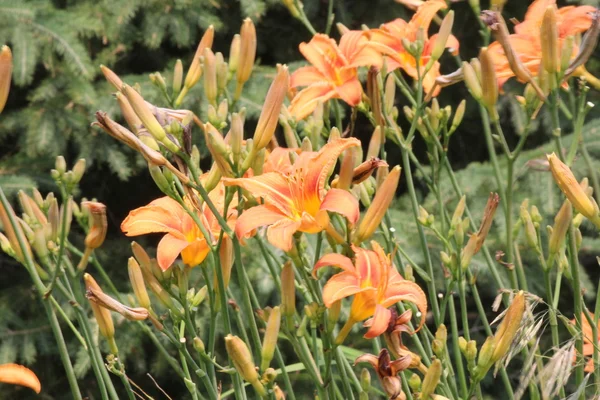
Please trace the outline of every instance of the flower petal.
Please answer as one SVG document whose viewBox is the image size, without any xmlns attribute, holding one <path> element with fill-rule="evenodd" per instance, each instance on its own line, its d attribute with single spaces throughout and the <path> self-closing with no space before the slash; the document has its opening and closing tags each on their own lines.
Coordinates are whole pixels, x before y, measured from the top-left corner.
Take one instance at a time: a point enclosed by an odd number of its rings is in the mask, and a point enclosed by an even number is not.
<svg viewBox="0 0 600 400">
<path fill-rule="evenodd" d="M 272 205 L 278 209 L 284 214 L 290 213 L 293 206 L 293 202 L 291 198 L 288 181 L 284 175 L 276 172 L 271 172 L 249 178 L 239 178 L 235 179 L 229 178 L 223 178 L 223 181 L 226 186 L 237 186 L 247 190 L 255 197 L 260 197 L 264 198 L 266 204 Z"/>
<path fill-rule="evenodd" d="M 29 369 L 21 365 L 9 363 L 0 365 L 0 382 L 5 383 L 27 387 L 39 394 L 41 390 L 41 384 L 35 373 Z"/>
<path fill-rule="evenodd" d="M 329 266 L 333 266 L 338 267 L 345 271 L 357 276 L 356 271 L 351 259 L 347 257 L 340 254 L 335 253 L 331 253 L 325 255 L 318 260 L 313 269 L 312 275 L 316 278 L 316 271 L 324 267 Z"/>
<path fill-rule="evenodd" d="M 161 270 L 166 271 L 173 263 L 177 258 L 182 251 L 184 249 L 190 244 L 185 240 L 168 233 L 161 239 L 158 245 L 157 250 L 157 261 L 159 266 Z"/>
<path fill-rule="evenodd" d="M 184 263 L 190 267 L 194 267 L 201 264 L 204 261 L 210 250 L 209 246 L 204 238 L 198 239 L 188 244 L 181 252 L 181 256 Z"/>
<path fill-rule="evenodd" d="M 340 86 L 338 86 L 335 88 L 337 95 L 349 105 L 353 107 L 358 105 L 361 100 L 363 91 L 359 80 L 355 76 L 355 78 L 349 80 Z"/>
<path fill-rule="evenodd" d="M 354 30 L 347 32 L 341 37 L 339 47 L 341 51 L 349 61 L 348 67 L 373 66 L 380 68 L 382 64 L 382 58 L 381 53 L 374 48 L 370 43 L 367 32 Z"/>
<path fill-rule="evenodd" d="M 385 307 L 389 307 L 400 301 L 406 301 L 414 303 L 421 313 L 419 325 L 415 331 L 419 330 L 425 321 L 427 310 L 427 297 L 423 290 L 416 283 L 406 280 L 395 280 L 389 284 L 384 295 L 385 300 L 382 305 Z"/>
<path fill-rule="evenodd" d="M 558 9 L 559 25 L 559 36 L 561 39 L 571 35 L 575 35 L 584 32 L 590 28 L 592 21 L 592 14 L 596 9 L 592 6 L 570 6 L 564 7 Z"/>
<path fill-rule="evenodd" d="M 358 221 L 360 214 L 358 200 L 348 191 L 340 189 L 332 188 L 327 193 L 321 205 L 321 209 L 337 213 L 347 218 L 349 222 L 353 225 Z"/>
<path fill-rule="evenodd" d="M 318 101 L 325 102 L 335 96 L 336 92 L 330 83 L 326 82 L 319 83 L 316 83 L 302 90 L 293 98 L 288 111 L 298 120 L 302 120 L 312 113 L 318 104 Z"/>
<path fill-rule="evenodd" d="M 286 217 L 282 213 L 277 210 L 264 205 L 259 205 L 246 210 L 238 217 L 235 229 L 236 235 L 241 242 L 254 230 L 262 226 L 273 224 Z"/>
<path fill-rule="evenodd" d="M 326 35 L 322 34 L 316 34 L 309 43 L 301 43 L 299 49 L 305 58 L 320 72 L 324 75 L 330 78 L 334 78 L 334 67 L 337 65 L 345 65 L 347 61 L 339 49 L 335 41 Z"/>
<path fill-rule="evenodd" d="M 380 335 L 386 331 L 390 324 L 391 312 L 390 310 L 378 304 L 376 307 L 375 312 L 373 318 L 363 324 L 363 326 L 369 326 L 368 330 L 364 336 L 367 339 L 372 339 Z"/>
<path fill-rule="evenodd" d="M 299 68 L 293 72 L 290 78 L 290 87 L 308 86 L 314 83 L 319 82 L 326 81 L 327 79 L 317 68 L 310 66 L 306 66 Z"/>
<path fill-rule="evenodd" d="M 273 245 L 286 252 L 291 250 L 293 245 L 293 236 L 300 226 L 300 222 L 299 222 L 284 218 L 271 225 L 267 230 L 267 240 Z"/>
<path fill-rule="evenodd" d="M 359 284 L 359 281 L 355 274 L 345 271 L 332 276 L 325 285 L 323 289 L 323 301 L 326 307 L 330 307 L 334 302 L 353 295 L 361 291 Z"/>
<path fill-rule="evenodd" d="M 162 232 L 171 233 L 175 235 L 182 236 L 182 220 L 184 213 L 183 208 L 174 200 L 167 197 L 163 197 L 152 202 L 148 205 L 132 210 L 121 225 L 121 230 L 128 236 L 134 236 L 152 233 Z"/>
<path fill-rule="evenodd" d="M 416 39 L 417 31 L 422 27 L 426 35 L 431 21 L 439 10 L 447 8 L 445 0 L 429 0 L 422 4 L 417 10 L 408 24 L 409 33 L 408 38 L 409 41 L 413 41 Z"/>
</svg>

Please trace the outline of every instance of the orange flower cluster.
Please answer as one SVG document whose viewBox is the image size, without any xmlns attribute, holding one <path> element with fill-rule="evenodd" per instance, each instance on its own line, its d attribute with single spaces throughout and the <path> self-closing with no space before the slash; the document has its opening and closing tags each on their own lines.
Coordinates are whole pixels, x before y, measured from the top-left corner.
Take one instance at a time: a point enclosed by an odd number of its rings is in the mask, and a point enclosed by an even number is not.
<svg viewBox="0 0 600 400">
<path fill-rule="evenodd" d="M 399 68 L 415 79 L 422 76 L 424 89 L 427 93 L 434 88 L 436 78 L 440 76 L 438 60 L 432 60 L 432 53 L 438 38 L 438 34 L 428 37 L 427 33 L 430 23 L 438 11 L 447 8 L 445 0 L 430 0 L 421 4 L 409 22 L 400 19 L 384 24 L 380 28 L 363 31 L 347 31 L 341 36 L 339 47 L 334 40 L 323 34 L 316 34 L 309 43 L 301 43 L 300 50 L 311 66 L 300 68 L 291 75 L 291 87 L 305 87 L 293 99 L 289 109 L 290 113 L 299 120 L 308 116 L 316 107 L 318 103 L 334 98 L 342 99 L 353 108 L 360 103 L 363 92 L 358 76 L 358 68 L 368 66 L 380 69 L 385 61 L 388 72 Z M 423 48 L 420 55 L 417 59 L 404 45 L 421 39 Z M 448 35 L 443 46 L 451 49 L 454 55 L 458 52 L 459 44 L 454 36 Z M 433 95 L 437 95 L 440 89 L 436 88 Z"/>
</svg>

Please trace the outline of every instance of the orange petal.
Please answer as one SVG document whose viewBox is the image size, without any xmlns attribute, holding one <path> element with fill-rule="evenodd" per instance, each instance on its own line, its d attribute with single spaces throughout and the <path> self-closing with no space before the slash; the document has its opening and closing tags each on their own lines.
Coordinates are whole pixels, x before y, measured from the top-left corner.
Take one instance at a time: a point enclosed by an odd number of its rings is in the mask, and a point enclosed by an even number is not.
<svg viewBox="0 0 600 400">
<path fill-rule="evenodd" d="M 267 230 L 267 238 L 270 243 L 276 247 L 286 252 L 291 250 L 293 245 L 293 236 L 300 226 L 300 222 L 299 222 L 284 218 L 271 225 Z"/>
<path fill-rule="evenodd" d="M 378 287 L 381 281 L 383 269 L 390 266 L 382 266 L 379 258 L 376 252 L 352 246 L 355 251 L 355 263 L 356 269 L 363 282 L 368 280 L 369 286 Z"/>
<path fill-rule="evenodd" d="M 324 267 L 329 266 L 333 266 L 338 267 L 345 271 L 353 274 L 357 277 L 356 271 L 351 259 L 347 257 L 340 254 L 335 253 L 331 253 L 325 255 L 318 260 L 313 269 L 312 275 L 316 278 L 316 271 Z"/>
<path fill-rule="evenodd" d="M 192 267 L 199 265 L 204 261 L 210 250 L 209 246 L 204 238 L 198 239 L 188 244 L 181 252 L 181 256 L 184 263 L 189 266 Z"/>
<path fill-rule="evenodd" d="M 400 301 L 406 301 L 414 303 L 421 313 L 419 326 L 416 330 L 420 329 L 425 321 L 427 310 L 427 298 L 425 293 L 416 283 L 406 280 L 396 280 L 388 285 L 387 289 L 384 295 L 385 300 L 382 305 L 385 307 L 389 307 Z"/>
<path fill-rule="evenodd" d="M 121 225 L 121 230 L 128 236 L 134 236 L 152 233 L 162 232 L 171 233 L 175 235 L 182 236 L 182 220 L 184 213 L 183 209 L 175 200 L 165 197 L 154 201 L 147 205 L 131 211 Z"/>
<path fill-rule="evenodd" d="M 349 192 L 341 189 L 332 188 L 327 193 L 322 202 L 321 209 L 337 213 L 347 218 L 349 222 L 353 225 L 357 222 L 360 215 L 358 200 Z"/>
<path fill-rule="evenodd" d="M 348 31 L 341 37 L 339 47 L 342 52 L 349 61 L 348 67 L 372 66 L 381 67 L 382 63 L 382 58 L 381 53 L 374 48 L 370 43 L 365 31 Z"/>
<path fill-rule="evenodd" d="M 336 93 L 331 84 L 327 82 L 320 83 L 316 83 L 300 91 L 293 99 L 289 107 L 289 112 L 298 120 L 302 120 L 312 113 L 317 106 L 319 101 L 325 102 L 335 96 Z"/>
<path fill-rule="evenodd" d="M 318 210 L 315 216 L 311 215 L 309 212 L 305 211 L 302 212 L 300 224 L 298 230 L 302 232 L 309 233 L 318 233 L 326 229 L 330 222 L 329 216 L 326 210 Z M 317 207 L 320 207 L 320 204 L 317 204 Z"/>
<path fill-rule="evenodd" d="M 277 210 L 264 205 L 259 205 L 246 210 L 238 217 L 235 229 L 236 235 L 240 241 L 243 241 L 251 232 L 260 227 L 273 224 L 284 218 L 286 216 Z"/>
<path fill-rule="evenodd" d="M 324 146 L 316 153 L 302 153 L 296 161 L 294 167 L 296 172 L 303 171 L 304 179 L 303 191 L 307 197 L 316 196 L 323 198 L 324 194 L 323 192 L 325 183 L 337 161 L 340 154 L 347 148 L 360 145 L 360 141 L 354 138 L 332 140 Z"/>
<path fill-rule="evenodd" d="M 301 43 L 299 49 L 305 58 L 320 72 L 324 75 L 330 78 L 334 78 L 334 66 L 338 64 L 342 65 L 346 64 L 346 59 L 340 51 L 335 41 L 326 35 L 322 34 L 316 34 L 309 43 Z"/>
<path fill-rule="evenodd" d="M 363 91 L 360 82 L 356 77 L 346 82 L 340 86 L 335 87 L 337 95 L 349 105 L 354 107 L 360 103 L 362 96 Z"/>
<path fill-rule="evenodd" d="M 361 291 L 359 284 L 359 281 L 355 274 L 348 272 L 341 272 L 331 277 L 325 285 L 323 289 L 323 301 L 326 307 L 330 307 L 334 302 L 353 295 Z"/>
<path fill-rule="evenodd" d="M 290 79 L 290 87 L 308 86 L 314 83 L 319 82 L 326 81 L 327 79 L 317 68 L 310 66 L 305 66 L 307 67 L 302 67 L 293 72 Z"/>
<path fill-rule="evenodd" d="M 379 357 L 372 354 L 364 354 L 355 359 L 354 365 L 365 362 L 371 364 L 373 368 L 377 371 L 379 368 Z"/>
<path fill-rule="evenodd" d="M 238 186 L 249 191 L 255 197 L 263 197 L 266 203 L 275 207 L 285 214 L 290 214 L 293 204 L 289 187 L 288 180 L 282 174 L 275 172 L 271 172 L 249 178 L 241 178 L 235 179 L 227 178 L 223 178 L 223 181 L 226 186 Z"/>
<path fill-rule="evenodd" d="M 589 6 L 571 6 L 569 7 L 563 7 L 558 10 L 559 22 L 559 37 L 562 38 L 584 32 L 590 28 L 592 21 L 592 13 L 596 10 L 595 7 Z"/>
<path fill-rule="evenodd" d="M 293 168 L 290 157 L 291 153 L 299 154 L 301 150 L 299 149 L 294 149 L 279 147 L 275 147 L 269 154 L 265 162 L 263 169 L 263 173 L 272 172 L 278 172 L 282 174 L 288 174 Z"/>
<path fill-rule="evenodd" d="M 372 339 L 380 335 L 386 331 L 389 326 L 391 316 L 391 312 L 389 309 L 377 304 L 373 318 L 363 325 L 370 327 L 364 336 L 367 339 Z"/>
<path fill-rule="evenodd" d="M 41 384 L 35 373 L 29 369 L 21 365 L 15 364 L 2 364 L 0 367 L 0 382 L 5 383 L 27 387 L 39 394 L 41 390 Z"/>
<path fill-rule="evenodd" d="M 185 240 L 168 233 L 161 239 L 157 247 L 157 258 L 158 264 L 163 271 L 166 271 L 173 263 L 177 258 L 182 251 L 184 249 L 190 244 Z"/>
<path fill-rule="evenodd" d="M 423 28 L 426 35 L 431 21 L 436 14 L 439 10 L 447 8 L 445 0 L 429 0 L 419 7 L 409 23 L 409 35 L 408 40 L 413 42 L 416 38 L 416 33 L 419 28 Z"/>
</svg>

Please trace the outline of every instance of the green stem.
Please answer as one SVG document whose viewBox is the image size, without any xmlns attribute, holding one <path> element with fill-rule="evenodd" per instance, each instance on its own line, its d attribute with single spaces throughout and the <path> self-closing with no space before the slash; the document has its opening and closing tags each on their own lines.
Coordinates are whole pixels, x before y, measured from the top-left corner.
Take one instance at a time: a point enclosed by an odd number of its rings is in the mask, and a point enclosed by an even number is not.
<svg viewBox="0 0 600 400">
<path fill-rule="evenodd" d="M 458 372 L 459 382 L 460 387 L 463 398 L 467 398 L 467 383 L 463 363 L 462 354 L 459 347 L 458 343 L 459 339 L 458 332 L 458 327 L 455 308 L 454 300 L 451 293 L 447 294 L 450 298 L 449 303 L 449 312 L 451 324 L 452 338 L 453 346 L 453 350 L 457 372 Z"/>
</svg>

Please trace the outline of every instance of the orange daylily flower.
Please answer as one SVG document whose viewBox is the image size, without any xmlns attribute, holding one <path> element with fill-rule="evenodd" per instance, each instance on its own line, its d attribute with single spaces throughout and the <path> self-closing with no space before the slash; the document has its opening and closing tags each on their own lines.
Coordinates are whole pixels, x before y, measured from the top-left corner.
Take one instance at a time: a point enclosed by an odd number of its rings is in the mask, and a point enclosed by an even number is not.
<svg viewBox="0 0 600 400">
<path fill-rule="evenodd" d="M 303 119 L 313 112 L 319 101 L 324 102 L 333 98 L 340 98 L 353 107 L 358 105 L 361 100 L 363 91 L 358 76 L 357 68 L 361 66 L 381 66 L 382 58 L 379 52 L 373 48 L 364 33 L 359 31 L 352 31 L 343 35 L 338 46 L 334 40 L 323 34 L 316 34 L 309 43 L 301 43 L 299 47 L 301 53 L 313 65 L 299 68 L 291 75 L 290 87 L 307 86 L 293 98 L 289 109 L 290 113 L 299 120 Z"/>
<path fill-rule="evenodd" d="M 9 363 L 9 364 L 0 364 L 0 383 L 4 383 L 22 386 L 30 388 L 34 391 L 39 394 L 41 390 L 41 384 L 35 373 L 29 369 L 21 365 Z"/>
<path fill-rule="evenodd" d="M 350 327 L 355 323 L 373 317 L 369 324 L 369 328 L 364 338 L 373 338 L 382 334 L 389 328 L 392 312 L 388 308 L 400 301 L 408 301 L 413 303 L 419 308 L 421 315 L 419 329 L 424 322 L 427 309 L 427 299 L 425 293 L 416 283 L 403 279 L 394 266 L 389 255 L 386 254 L 379 244 L 372 242 L 373 251 L 354 246 L 351 247 L 355 253 L 354 263 L 349 257 L 338 254 L 328 254 L 322 257 L 314 266 L 313 275 L 321 268 L 328 266 L 340 267 L 343 271 L 331 277 L 324 287 L 323 292 L 323 302 L 328 308 L 338 300 L 354 295 L 348 322 L 346 326 Z"/>
<path fill-rule="evenodd" d="M 530 5 L 523 21 L 514 26 L 515 33 L 509 36 L 510 43 L 523 65 L 527 68 L 533 76 L 537 76 L 542 61 L 542 47 L 540 32 L 544 14 L 548 6 L 555 6 L 556 0 L 536 0 Z M 592 14 L 596 9 L 592 6 L 568 6 L 559 8 L 556 13 L 558 29 L 558 49 L 562 48 L 563 41 L 569 36 L 580 34 L 590 28 L 592 21 Z M 496 40 L 487 48 L 494 62 L 499 86 L 503 85 L 507 80 L 514 76 L 504 52 L 502 45 Z M 573 49 L 572 58 L 578 53 L 578 48 L 575 44 Z"/>
<path fill-rule="evenodd" d="M 200 229 L 191 217 L 178 202 L 168 197 L 161 197 L 147 205 L 131 211 L 121 225 L 121 230 L 128 236 L 137 236 L 152 233 L 167 233 L 160 241 L 157 248 L 157 260 L 160 267 L 163 271 L 168 269 L 180 254 L 184 263 L 191 267 L 199 265 L 206 257 L 211 249 Z M 221 228 L 216 218 L 204 202 L 201 212 L 196 212 L 208 233 L 212 233 L 211 241 L 215 244 L 221 232 Z M 225 187 L 220 183 L 209 195 L 210 199 L 214 202 L 218 209 L 223 210 Z M 235 204 L 230 204 L 227 221 L 233 227 L 236 217 Z M 194 209 L 190 201 L 188 201 L 188 207 Z"/>
<path fill-rule="evenodd" d="M 378 29 L 372 29 L 368 32 L 371 41 L 378 44 L 377 48 L 384 54 L 388 56 L 387 62 L 388 72 L 400 68 L 415 80 L 420 74 L 423 78 L 423 88 L 428 93 L 434 86 L 436 78 L 440 76 L 440 64 L 436 61 L 427 74 L 423 76 L 426 66 L 430 59 L 433 48 L 438 34 L 428 37 L 427 33 L 431 21 L 439 10 L 447 8 L 446 2 L 442 0 L 429 0 L 420 5 L 409 22 L 399 18 L 391 22 L 384 24 Z M 406 39 L 410 42 L 414 42 L 417 38 L 417 33 L 422 27 L 425 38 L 423 51 L 420 57 L 418 67 L 416 60 L 403 46 L 402 39 Z M 451 34 L 446 43 L 446 47 L 452 49 L 453 54 L 457 54 L 459 47 L 458 40 Z M 439 86 L 431 95 L 435 96 L 440 92 Z"/>
<path fill-rule="evenodd" d="M 592 357 L 594 350 L 594 346 L 598 346 L 600 343 L 600 332 L 598 338 L 594 341 L 592 328 L 584 313 L 582 313 L 580 319 L 581 317 L 582 332 L 584 344 L 583 345 L 583 356 L 590 357 L 585 366 L 584 371 L 587 372 L 594 372 L 594 365 Z M 573 320 L 570 322 L 575 325 L 577 321 Z M 592 319 L 595 319 L 594 314 L 591 314 Z M 600 325 L 600 320 L 597 320 L 596 323 Z"/>
<path fill-rule="evenodd" d="M 348 219 L 353 225 L 359 218 L 358 201 L 349 192 L 339 189 L 325 189 L 326 182 L 340 154 L 347 148 L 360 145 L 360 141 L 354 138 L 332 140 L 317 152 L 302 152 L 295 161 L 290 172 L 268 172 L 261 175 L 248 178 L 223 178 L 225 185 L 235 185 L 247 190 L 256 198 L 263 198 L 264 203 L 247 210 L 238 217 L 235 229 L 238 238 L 243 239 L 257 228 L 268 225 L 267 238 L 273 245 L 287 252 L 292 248 L 292 237 L 296 231 L 315 233 L 323 231 L 330 225 L 328 211 L 339 213 Z"/>
</svg>

